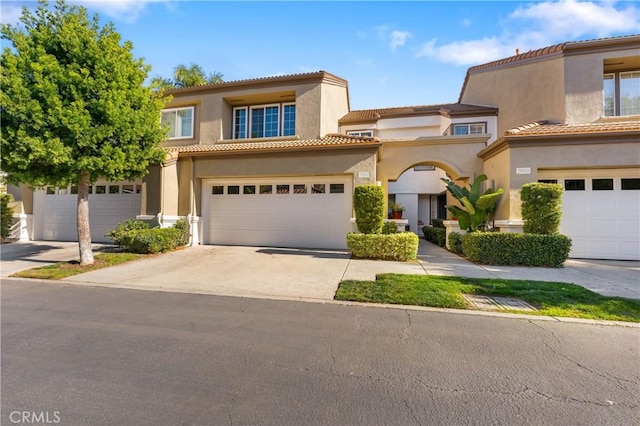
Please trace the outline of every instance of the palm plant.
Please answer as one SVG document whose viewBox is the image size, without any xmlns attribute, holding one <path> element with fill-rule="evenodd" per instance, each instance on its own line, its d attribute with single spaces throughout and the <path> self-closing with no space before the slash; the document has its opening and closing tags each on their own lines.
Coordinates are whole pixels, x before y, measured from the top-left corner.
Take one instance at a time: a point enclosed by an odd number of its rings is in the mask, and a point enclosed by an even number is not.
<svg viewBox="0 0 640 426">
<path fill-rule="evenodd" d="M 461 203 L 462 207 L 454 206 L 446 206 L 452 215 L 457 218 L 461 229 L 465 229 L 469 232 L 474 232 L 486 224 L 489 214 L 493 212 L 499 198 L 503 193 L 502 187 L 495 191 L 489 188 L 481 195 L 481 183 L 487 180 L 487 176 L 483 174 L 476 178 L 472 185 L 468 188 L 459 186 L 451 180 L 444 178 L 440 178 L 446 185 L 448 191 Z"/>
</svg>

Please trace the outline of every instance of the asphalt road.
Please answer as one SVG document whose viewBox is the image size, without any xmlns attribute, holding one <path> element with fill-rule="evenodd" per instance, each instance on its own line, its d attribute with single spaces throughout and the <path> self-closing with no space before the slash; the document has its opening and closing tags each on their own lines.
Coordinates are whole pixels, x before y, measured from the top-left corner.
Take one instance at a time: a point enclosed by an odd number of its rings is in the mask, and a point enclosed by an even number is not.
<svg viewBox="0 0 640 426">
<path fill-rule="evenodd" d="M 74 425 L 183 425 L 433 425 L 448 424 L 631 425 L 640 423 L 640 329 L 635 328 L 381 308 L 155 292 L 63 285 L 6 279 L 2 281 L 1 342 L 2 425 L 36 423 L 16 420 L 48 420 L 49 424 Z"/>
</svg>

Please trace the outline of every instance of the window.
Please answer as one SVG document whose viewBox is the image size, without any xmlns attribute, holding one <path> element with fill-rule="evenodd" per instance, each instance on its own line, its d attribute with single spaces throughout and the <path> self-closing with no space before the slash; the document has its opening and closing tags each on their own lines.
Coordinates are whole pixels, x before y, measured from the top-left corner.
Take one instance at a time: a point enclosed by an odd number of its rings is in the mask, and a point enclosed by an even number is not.
<svg viewBox="0 0 640 426">
<path fill-rule="evenodd" d="M 373 131 L 371 130 L 367 130 L 365 131 L 351 131 L 347 132 L 347 135 L 351 136 L 364 137 L 373 137 Z"/>
<path fill-rule="evenodd" d="M 224 194 L 224 186 L 220 185 L 214 185 L 212 188 L 212 195 L 220 195 Z"/>
<path fill-rule="evenodd" d="M 418 166 L 414 166 L 414 171 L 433 171 L 435 170 L 435 166 L 429 165 L 420 165 Z"/>
<path fill-rule="evenodd" d="M 306 194 L 307 192 L 307 188 L 305 184 L 294 184 L 294 189 L 293 193 L 296 194 Z"/>
<path fill-rule="evenodd" d="M 98 194 L 105 194 L 106 192 L 106 186 L 104 185 L 96 185 L 95 188 L 95 193 Z"/>
<path fill-rule="evenodd" d="M 273 192 L 273 190 L 272 185 L 260 185 L 260 194 L 272 194 Z"/>
<path fill-rule="evenodd" d="M 592 190 L 595 191 L 608 190 L 606 191 L 613 190 L 613 179 L 608 178 L 605 178 L 601 179 L 592 179 Z"/>
<path fill-rule="evenodd" d="M 233 113 L 233 138 L 238 139 L 289 136 L 295 135 L 296 108 L 295 104 L 275 104 L 271 105 L 262 105 L 247 107 L 242 107 L 234 108 Z"/>
<path fill-rule="evenodd" d="M 640 190 L 640 178 L 625 178 L 621 179 L 621 189 L 624 190 Z"/>
<path fill-rule="evenodd" d="M 238 195 L 240 192 L 239 188 L 241 188 L 237 185 L 231 185 L 227 187 L 227 194 L 230 195 Z"/>
<path fill-rule="evenodd" d="M 482 134 L 486 133 L 486 123 L 467 123 L 463 124 L 453 124 L 453 134 L 456 135 Z"/>
<path fill-rule="evenodd" d="M 604 116 L 621 116 L 636 115 L 640 114 L 640 71 L 628 71 L 630 72 L 609 73 L 603 75 L 603 110 Z"/>
<path fill-rule="evenodd" d="M 282 136 L 290 136 L 295 135 L 295 127 L 296 111 L 295 104 L 287 104 L 283 106 L 283 121 Z"/>
<path fill-rule="evenodd" d="M 334 194 L 335 193 L 344 193 L 344 184 L 330 184 L 330 193 Z"/>
<path fill-rule="evenodd" d="M 324 194 L 325 192 L 325 184 L 313 184 L 311 187 L 311 193 L 316 194 Z"/>
<path fill-rule="evenodd" d="M 244 185 L 243 188 L 243 194 L 248 195 L 254 194 L 256 193 L 256 189 L 255 185 Z"/>
<path fill-rule="evenodd" d="M 279 194 L 288 194 L 289 192 L 289 185 L 276 185 L 276 193 Z"/>
<path fill-rule="evenodd" d="M 109 194 L 118 194 L 120 193 L 120 189 L 119 185 L 109 185 Z"/>
<path fill-rule="evenodd" d="M 583 179 L 566 179 L 564 182 L 565 190 L 570 191 L 584 191 L 585 189 L 585 180 Z"/>
<path fill-rule="evenodd" d="M 541 183 L 552 184 L 556 184 L 558 183 L 556 179 L 539 179 L 538 182 Z"/>
<path fill-rule="evenodd" d="M 176 139 L 193 138 L 193 123 L 194 107 L 183 108 L 167 109 L 162 112 L 162 123 L 166 125 L 170 128 L 169 139 Z"/>
</svg>

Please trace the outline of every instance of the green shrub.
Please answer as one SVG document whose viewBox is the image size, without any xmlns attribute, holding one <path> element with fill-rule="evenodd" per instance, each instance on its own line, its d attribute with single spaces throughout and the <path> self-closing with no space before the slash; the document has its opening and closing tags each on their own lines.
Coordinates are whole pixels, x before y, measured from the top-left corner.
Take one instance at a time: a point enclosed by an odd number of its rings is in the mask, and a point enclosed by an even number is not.
<svg viewBox="0 0 640 426">
<path fill-rule="evenodd" d="M 127 246 L 127 243 L 130 242 L 130 238 L 129 231 L 136 231 L 150 228 L 149 223 L 139 220 L 130 219 L 120 223 L 112 230 L 104 236 L 114 241 L 115 244 L 119 246 Z"/>
<path fill-rule="evenodd" d="M 393 234 L 398 233 L 398 225 L 394 222 L 384 222 L 381 233 L 384 234 Z"/>
<path fill-rule="evenodd" d="M 189 242 L 190 235 L 190 226 L 187 220 L 183 219 L 180 219 L 175 223 L 174 228 L 178 230 L 179 234 L 176 241 L 176 247 L 186 246 Z"/>
<path fill-rule="evenodd" d="M 426 240 L 431 242 L 441 247 L 445 247 L 446 239 L 446 230 L 443 226 L 442 228 L 433 226 L 424 226 L 422 230 Z"/>
<path fill-rule="evenodd" d="M 359 231 L 364 234 L 371 234 L 380 233 L 383 225 L 384 211 L 384 191 L 382 187 L 375 185 L 361 185 L 355 187 L 354 196 L 354 207 L 356 218 L 356 223 Z"/>
<path fill-rule="evenodd" d="M 462 245 L 462 240 L 463 234 L 456 232 L 451 232 L 448 237 L 449 241 L 449 246 L 451 251 L 458 254 L 463 254 Z"/>
<path fill-rule="evenodd" d="M 13 208 L 9 206 L 9 203 L 13 201 L 13 197 L 9 194 L 0 194 L 0 237 L 3 239 L 10 237 L 11 228 L 13 223 L 13 216 L 14 212 Z"/>
<path fill-rule="evenodd" d="M 538 234 L 557 234 L 558 232 L 562 215 L 562 197 L 563 189 L 561 185 L 535 182 L 523 185 L 520 191 L 522 214 L 522 218 L 524 222 L 523 230 L 525 233 Z"/>
<path fill-rule="evenodd" d="M 434 218 L 432 219 L 431 220 L 431 224 L 433 227 L 440 228 L 445 228 L 445 226 L 443 222 L 443 219 Z"/>
<path fill-rule="evenodd" d="M 568 237 L 559 234 L 551 235 L 483 232 L 475 232 L 464 235 L 462 239 L 462 249 L 465 255 L 473 262 L 482 264 L 538 266 L 551 267 L 561 267 L 568 257 L 571 247 L 571 241 Z"/>
<path fill-rule="evenodd" d="M 402 232 L 393 234 L 373 234 L 351 233 L 347 234 L 347 247 L 355 257 L 361 258 L 403 261 L 416 259 L 417 255 L 419 240 L 418 236 L 411 232 Z"/>
<path fill-rule="evenodd" d="M 173 227 L 167 228 L 150 228 L 146 222 L 138 220 L 128 220 L 121 223 L 113 230 L 105 235 L 111 239 L 120 246 L 124 247 L 130 252 L 143 254 L 167 252 L 188 244 L 190 233 L 189 223 L 183 219 L 179 219 Z"/>
</svg>

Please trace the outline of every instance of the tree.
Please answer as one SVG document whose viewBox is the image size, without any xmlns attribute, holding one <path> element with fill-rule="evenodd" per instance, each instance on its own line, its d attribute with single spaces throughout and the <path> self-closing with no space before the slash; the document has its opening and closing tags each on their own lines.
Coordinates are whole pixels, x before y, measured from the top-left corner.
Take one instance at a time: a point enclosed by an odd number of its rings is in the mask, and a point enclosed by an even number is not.
<svg viewBox="0 0 640 426">
<path fill-rule="evenodd" d="M 173 79 L 157 76 L 152 79 L 152 86 L 161 91 L 179 88 L 203 85 L 222 83 L 223 81 L 223 74 L 217 72 L 206 74 L 202 67 L 197 64 L 193 63 L 188 66 L 181 64 L 177 65 L 174 69 Z"/>
<path fill-rule="evenodd" d="M 449 192 L 461 203 L 462 207 L 454 206 L 447 206 L 447 208 L 459 222 L 460 228 L 472 232 L 476 231 L 482 226 L 486 224 L 489 214 L 493 212 L 496 204 L 503 191 L 502 187 L 495 191 L 489 187 L 482 195 L 480 192 L 482 182 L 487 181 L 487 176 L 483 174 L 477 177 L 469 189 L 464 187 L 459 186 L 449 179 L 441 178 L 446 185 Z"/>
<path fill-rule="evenodd" d="M 20 26 L 0 25 L 0 34 L 13 45 L 3 50 L 1 58 L 0 97 L 2 128 L 0 147 L 2 151 L 2 170 L 8 173 L 8 180 L 17 183 L 24 182 L 36 187 L 78 185 L 77 216 L 80 264 L 93 264 L 89 218 L 88 187 L 100 176 L 111 181 L 132 180 L 145 176 L 150 164 L 162 163 L 165 153 L 157 146 L 167 132 L 159 123 L 165 99 L 143 84 L 151 68 L 132 54 L 133 47 L 130 41 L 122 42 L 112 23 L 101 27 L 97 14 L 90 20 L 84 7 L 70 6 L 60 0 L 51 8 L 46 0 L 40 0 L 36 11 L 32 13 L 23 7 Z"/>
</svg>

